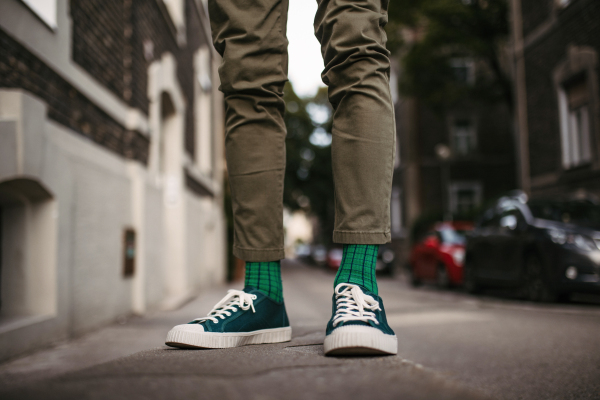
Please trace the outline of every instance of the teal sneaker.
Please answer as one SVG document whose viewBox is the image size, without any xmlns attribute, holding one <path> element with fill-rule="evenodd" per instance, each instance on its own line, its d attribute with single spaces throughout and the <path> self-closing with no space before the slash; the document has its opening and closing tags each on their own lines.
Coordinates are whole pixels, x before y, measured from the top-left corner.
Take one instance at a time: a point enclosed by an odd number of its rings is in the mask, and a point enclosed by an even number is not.
<svg viewBox="0 0 600 400">
<path fill-rule="evenodd" d="M 397 354 L 397 338 L 392 329 L 387 325 L 382 299 L 375 294 L 364 290 L 361 286 L 348 283 L 339 283 L 334 290 L 332 316 L 327 326 L 324 344 L 324 355 L 392 355 Z"/>
<path fill-rule="evenodd" d="M 177 325 L 168 333 L 165 344 L 172 347 L 183 348 L 226 348 L 237 347 L 252 344 L 277 343 L 291 341 L 291 329 L 283 301 L 279 303 L 272 300 L 262 292 L 252 287 L 246 287 L 243 291 L 235 290 L 229 290 L 227 295 L 215 305 L 206 317 L 196 319 L 187 324 Z"/>
</svg>

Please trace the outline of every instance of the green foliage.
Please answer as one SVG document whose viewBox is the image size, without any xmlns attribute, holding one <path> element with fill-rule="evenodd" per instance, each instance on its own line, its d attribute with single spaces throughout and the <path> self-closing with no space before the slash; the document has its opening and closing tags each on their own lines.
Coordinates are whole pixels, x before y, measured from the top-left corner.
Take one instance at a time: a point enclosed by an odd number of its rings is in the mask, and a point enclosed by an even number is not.
<svg viewBox="0 0 600 400">
<path fill-rule="evenodd" d="M 390 38 L 390 51 L 402 54 L 402 73 L 400 77 L 400 91 L 406 95 L 414 96 L 436 111 L 441 112 L 465 98 L 492 102 L 503 101 L 512 106 L 511 84 L 503 65 L 504 49 L 509 36 L 508 5 L 506 0 L 397 0 L 391 2 L 389 11 L 390 23 L 386 29 Z M 452 59 L 470 58 L 477 64 L 475 84 L 466 84 L 456 79 L 456 71 L 451 67 Z M 411 40 L 395 39 L 404 36 L 398 32 L 408 33 Z"/>
<path fill-rule="evenodd" d="M 331 132 L 331 112 L 326 89 L 322 88 L 313 98 L 305 99 L 298 97 L 293 90 L 292 85 L 288 83 L 284 90 L 284 97 L 287 107 L 285 121 L 287 129 L 286 148 L 286 167 L 283 204 L 292 210 L 304 209 L 309 215 L 317 217 L 321 227 L 322 237 L 314 238 L 318 241 L 326 243 L 330 241 L 334 220 L 334 196 L 330 146 L 318 146 L 310 142 L 310 138 L 316 128 L 320 128 L 327 132 Z M 312 120 L 307 108 L 311 106 L 323 107 L 329 111 L 329 118 L 322 124 L 317 123 Z"/>
</svg>

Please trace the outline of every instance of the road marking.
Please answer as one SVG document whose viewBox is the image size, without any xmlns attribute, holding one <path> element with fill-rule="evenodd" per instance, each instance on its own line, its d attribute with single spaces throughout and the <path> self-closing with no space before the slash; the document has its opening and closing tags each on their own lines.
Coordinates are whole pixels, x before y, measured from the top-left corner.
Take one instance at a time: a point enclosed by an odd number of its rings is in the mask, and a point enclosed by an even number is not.
<svg viewBox="0 0 600 400">
<path fill-rule="evenodd" d="M 402 313 L 389 314 L 387 317 L 388 324 L 395 326 L 417 326 L 443 324 L 465 322 L 479 322 L 488 321 L 489 317 L 481 313 L 460 311 L 436 311 L 432 312 Z"/>
</svg>

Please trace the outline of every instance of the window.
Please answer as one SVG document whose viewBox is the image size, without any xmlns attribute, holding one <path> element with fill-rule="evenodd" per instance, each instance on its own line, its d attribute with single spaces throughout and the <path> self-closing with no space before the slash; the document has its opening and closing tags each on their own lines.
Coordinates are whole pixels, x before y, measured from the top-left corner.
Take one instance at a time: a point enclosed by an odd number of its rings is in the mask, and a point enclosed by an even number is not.
<svg viewBox="0 0 600 400">
<path fill-rule="evenodd" d="M 131 228 L 127 228 L 124 232 L 123 239 L 123 277 L 129 277 L 133 276 L 135 272 L 136 256 L 136 234 L 135 230 Z"/>
<path fill-rule="evenodd" d="M 474 122 L 470 119 L 453 119 L 451 130 L 451 142 L 453 154 L 460 156 L 468 155 L 474 151 L 476 144 L 476 136 Z"/>
<path fill-rule="evenodd" d="M 466 245 L 466 240 L 465 231 L 458 230 L 448 227 L 446 227 L 439 230 L 439 237 L 441 242 L 447 244 L 451 244 L 455 245 L 457 244 L 462 245 Z"/>
<path fill-rule="evenodd" d="M 584 77 L 559 87 L 559 108 L 561 127 L 562 159 L 564 168 L 570 168 L 589 163 L 592 159 L 590 135 L 590 101 L 588 80 Z"/>
<path fill-rule="evenodd" d="M 22 0 L 44 23 L 53 29 L 57 28 L 57 0 Z"/>
<path fill-rule="evenodd" d="M 450 62 L 450 66 L 453 72 L 455 78 L 457 82 L 463 84 L 467 85 L 471 85 L 475 83 L 475 68 L 474 61 L 469 58 L 453 58 Z"/>
<path fill-rule="evenodd" d="M 529 206 L 532 214 L 536 218 L 584 226 L 591 228 L 600 226 L 600 206 L 588 200 L 539 200 L 530 202 Z"/>
<path fill-rule="evenodd" d="M 397 235 L 402 233 L 402 209 L 401 188 L 394 186 L 392 190 L 391 205 L 391 229 L 393 234 Z"/>
<path fill-rule="evenodd" d="M 184 2 L 181 0 L 163 0 L 164 3 L 174 24 L 178 29 L 185 24 L 184 13 Z"/>
<path fill-rule="evenodd" d="M 184 46 L 186 42 L 186 29 L 185 6 L 185 0 L 161 0 L 165 6 L 166 10 L 165 17 L 170 19 L 173 23 L 175 29 L 171 31 L 175 38 L 179 46 Z"/>
<path fill-rule="evenodd" d="M 499 223 L 501 228 L 505 228 L 510 230 L 514 230 L 518 228 L 522 228 L 525 226 L 526 222 L 525 218 L 520 210 L 512 205 L 507 208 L 503 210 L 501 214 Z"/>
<path fill-rule="evenodd" d="M 482 192 L 481 184 L 477 182 L 455 182 L 450 184 L 450 209 L 453 215 L 462 215 L 471 213 L 481 204 Z"/>
<path fill-rule="evenodd" d="M 176 109 L 171 97 L 168 93 L 162 91 L 160 98 L 160 108 L 161 112 L 159 144 L 158 166 L 159 173 L 164 176 L 172 166 L 168 164 L 173 155 L 167 151 L 168 142 L 172 141 L 172 137 L 177 135 L 173 132 L 176 131 Z"/>
</svg>

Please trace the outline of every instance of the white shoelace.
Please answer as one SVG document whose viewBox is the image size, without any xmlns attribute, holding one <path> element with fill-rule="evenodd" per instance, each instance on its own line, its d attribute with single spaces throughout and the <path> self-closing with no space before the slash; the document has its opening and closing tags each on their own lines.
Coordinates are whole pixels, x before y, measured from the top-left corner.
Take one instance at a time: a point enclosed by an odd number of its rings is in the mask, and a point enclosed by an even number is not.
<svg viewBox="0 0 600 400">
<path fill-rule="evenodd" d="M 238 311 L 238 307 L 243 310 L 247 310 L 251 308 L 254 313 L 255 311 L 253 302 L 258 296 L 238 290 L 230 289 L 225 297 L 216 304 L 206 317 L 197 318 L 192 321 L 200 323 L 209 320 L 216 324 L 219 322 L 217 318 L 223 320 L 226 316 L 230 316 L 234 312 Z"/>
<path fill-rule="evenodd" d="M 371 296 L 364 294 L 359 286 L 347 283 L 340 283 L 335 287 L 336 303 L 336 312 L 333 319 L 333 327 L 342 322 L 349 321 L 361 321 L 365 322 L 372 321 L 376 324 L 379 324 L 373 311 L 380 310 L 379 303 Z"/>
</svg>

